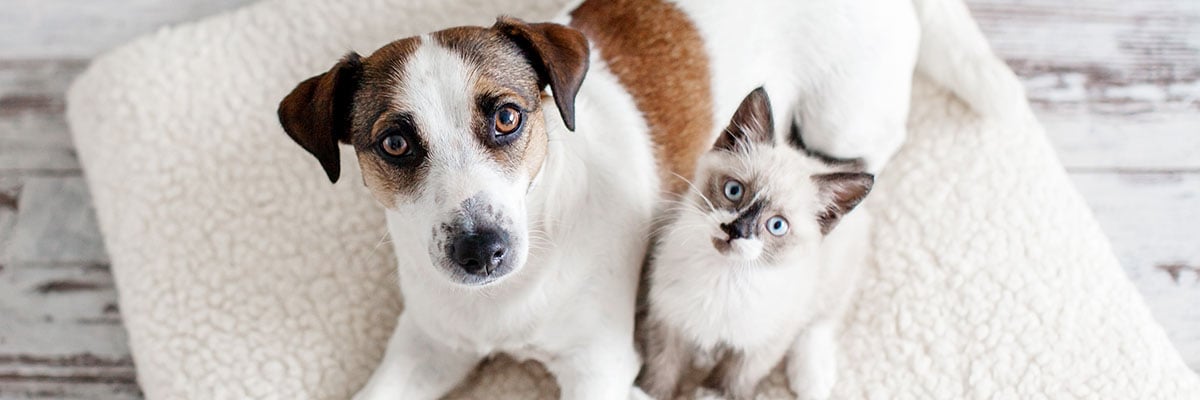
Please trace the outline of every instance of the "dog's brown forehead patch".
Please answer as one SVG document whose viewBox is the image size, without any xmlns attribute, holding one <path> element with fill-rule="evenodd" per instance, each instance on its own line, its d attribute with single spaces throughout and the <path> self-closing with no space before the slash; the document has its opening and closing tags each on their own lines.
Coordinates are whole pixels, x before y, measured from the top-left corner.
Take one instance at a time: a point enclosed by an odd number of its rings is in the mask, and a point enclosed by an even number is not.
<svg viewBox="0 0 1200 400">
<path fill-rule="evenodd" d="M 504 92 L 520 96 L 525 107 L 538 107 L 540 88 L 537 74 L 520 48 L 513 42 L 495 29 L 476 27 L 459 27 L 448 29 L 431 34 L 431 38 L 438 44 L 460 55 L 469 68 L 472 68 L 479 78 L 474 84 L 473 93 L 480 94 Z"/>
<path fill-rule="evenodd" d="M 452 134 L 472 135 L 489 156 L 501 169 L 514 175 L 524 172 L 531 178 L 537 174 L 545 157 L 547 138 L 541 112 L 542 94 L 537 75 L 519 48 L 496 30 L 477 27 L 459 27 L 432 33 L 424 40 L 420 37 L 407 38 L 390 43 L 363 59 L 363 70 L 354 105 L 352 142 L 356 148 L 365 183 L 385 206 L 394 206 L 398 195 L 414 195 L 430 168 L 428 155 L 445 151 L 463 151 L 459 149 L 422 148 L 422 161 L 418 164 L 399 166 L 380 156 L 377 147 L 382 136 L 397 126 L 396 121 L 409 121 L 404 130 L 412 134 L 410 144 L 424 146 L 435 141 L 427 140 L 428 136 Z M 404 108 L 410 102 L 397 96 L 421 95 L 417 93 L 402 93 L 399 88 L 412 86 L 414 82 L 404 83 L 406 66 L 421 46 L 439 46 L 458 54 L 467 66 L 470 94 L 470 115 L 457 116 L 468 120 L 469 132 L 431 132 L 420 124 L 424 117 Z M 525 121 L 520 138 L 504 146 L 491 145 L 493 109 L 507 103 L 515 103 L 525 111 Z M 417 82 L 434 86 L 434 82 Z"/>
<path fill-rule="evenodd" d="M 536 175 L 545 156 L 547 138 L 541 112 L 541 88 L 537 74 L 520 48 L 508 38 L 495 29 L 475 27 L 459 27 L 436 32 L 430 36 L 438 44 L 461 56 L 468 67 L 473 73 L 470 78 L 473 113 L 470 125 L 479 142 L 493 161 L 509 174 L 527 172 L 531 178 Z M 525 112 L 521 135 L 516 141 L 503 146 L 493 146 L 492 118 L 496 109 L 508 103 L 514 103 Z"/>
<path fill-rule="evenodd" d="M 418 37 L 410 37 L 389 43 L 363 59 L 363 70 L 353 108 L 353 125 L 351 141 L 356 150 L 365 185 L 371 190 L 376 199 L 388 207 L 394 207 L 398 195 L 415 193 L 426 172 L 421 164 L 403 167 L 388 162 L 378 152 L 377 147 L 381 139 L 404 115 L 404 111 L 396 108 L 395 96 L 402 80 L 404 67 L 423 41 Z M 419 145 L 419 137 L 412 137 L 413 145 Z"/>
<path fill-rule="evenodd" d="M 660 0 L 588 0 L 571 13 L 571 26 L 584 32 L 621 83 L 630 93 L 647 120 L 655 144 L 660 174 L 666 188 L 676 194 L 685 190 L 688 184 L 675 177 L 672 172 L 691 179 L 697 159 L 711 146 L 710 139 L 713 132 L 713 108 L 708 58 L 702 38 L 690 19 L 673 4 Z"/>
<path fill-rule="evenodd" d="M 354 136 L 351 141 L 358 147 L 366 142 L 373 142 L 378 139 L 373 136 L 378 122 L 381 118 L 387 118 L 389 113 L 399 113 L 404 111 L 395 108 L 395 96 L 398 95 L 396 88 L 400 87 L 405 65 L 423 42 L 420 37 L 411 37 L 395 41 L 382 47 L 369 56 L 363 59 L 363 72 L 355 98 L 353 113 L 353 128 Z"/>
</svg>

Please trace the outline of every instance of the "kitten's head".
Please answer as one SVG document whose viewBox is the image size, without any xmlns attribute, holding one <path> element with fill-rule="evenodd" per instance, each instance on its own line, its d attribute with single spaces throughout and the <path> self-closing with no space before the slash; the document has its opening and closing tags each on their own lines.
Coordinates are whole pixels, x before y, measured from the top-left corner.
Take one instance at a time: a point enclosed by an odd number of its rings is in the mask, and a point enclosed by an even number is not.
<svg viewBox="0 0 1200 400">
<path fill-rule="evenodd" d="M 861 202 L 872 188 L 873 175 L 856 172 L 839 172 L 822 162 L 784 144 L 776 145 L 772 112 L 765 90 L 758 88 L 745 98 L 712 149 L 701 157 L 696 171 L 693 190 L 685 197 L 682 211 L 677 214 L 675 231 L 690 235 L 703 235 L 703 251 L 712 251 L 737 262 L 772 264 L 783 261 L 791 254 L 809 254 L 846 214 Z"/>
</svg>

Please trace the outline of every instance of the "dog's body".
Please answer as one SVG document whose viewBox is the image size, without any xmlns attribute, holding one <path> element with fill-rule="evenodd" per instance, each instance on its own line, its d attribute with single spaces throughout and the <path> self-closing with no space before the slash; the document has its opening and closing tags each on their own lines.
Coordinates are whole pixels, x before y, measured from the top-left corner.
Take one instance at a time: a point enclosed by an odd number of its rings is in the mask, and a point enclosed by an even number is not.
<svg viewBox="0 0 1200 400">
<path fill-rule="evenodd" d="M 635 298 L 651 222 L 662 194 L 682 192 L 700 154 L 707 150 L 746 92 L 765 83 L 778 115 L 798 115 L 807 145 L 832 156 L 863 159 L 877 170 L 901 142 L 917 36 L 911 5 L 903 2 L 664 0 L 588 0 L 553 23 L 533 24 L 502 18 L 495 26 L 454 28 L 390 43 L 365 58 L 352 53 L 327 72 L 303 82 L 280 104 L 279 116 L 287 134 L 318 159 L 332 181 L 340 174 L 338 143 L 354 145 L 366 186 L 384 207 L 398 262 L 399 279 L 406 305 L 380 365 L 357 399 L 430 399 L 448 393 L 487 355 L 500 352 L 541 361 L 558 379 L 564 398 L 613 399 L 627 395 L 640 366 L 633 342 Z"/>
<path fill-rule="evenodd" d="M 878 171 L 904 140 L 912 75 L 916 61 L 919 31 L 912 3 L 889 1 L 749 1 L 727 0 L 689 1 L 619 0 L 604 2 L 588 0 L 562 20 L 586 33 L 604 62 L 617 73 L 620 83 L 632 94 L 647 120 L 653 141 L 658 145 L 659 175 L 669 192 L 678 193 L 687 186 L 679 177 L 689 178 L 700 154 L 707 150 L 724 124 L 734 112 L 744 94 L 763 86 L 775 101 L 772 108 L 776 115 L 796 117 L 776 119 L 779 130 L 798 120 L 806 146 L 827 155 L 843 159 L 862 159 L 869 170 Z M 640 10 L 644 15 L 627 15 Z"/>
<path fill-rule="evenodd" d="M 782 116 L 794 115 L 802 131 L 806 145 L 826 155 L 844 159 L 862 159 L 871 171 L 880 170 L 903 141 L 909 105 L 911 78 L 916 60 L 919 31 L 912 4 L 904 1 L 830 1 L 824 0 L 747 2 L 732 0 L 679 3 L 697 21 L 713 64 L 714 123 L 721 127 L 733 114 L 742 98 L 756 87 L 763 86 L 772 98 L 777 130 L 784 133 L 793 120 Z"/>
<path fill-rule="evenodd" d="M 404 241 L 405 237 L 418 237 L 435 222 L 424 216 L 387 211 L 388 225 L 399 260 L 401 290 L 405 299 L 405 309 L 382 364 L 357 399 L 435 399 L 460 382 L 484 355 L 503 352 L 519 359 L 538 359 L 558 378 L 564 398 L 615 399 L 625 396 L 640 365 L 632 346 L 633 315 L 638 272 L 646 249 L 645 239 L 659 189 L 644 122 L 633 112 L 633 102 L 604 69 L 593 65 L 575 103 L 579 116 L 576 132 L 567 131 L 553 107 L 546 107 L 549 139 L 545 164 L 525 198 L 532 241 L 528 258 L 521 271 L 489 286 L 469 290 L 447 281 L 429 266 L 424 243 Z M 612 116 L 603 120 L 586 116 L 607 114 Z"/>
</svg>

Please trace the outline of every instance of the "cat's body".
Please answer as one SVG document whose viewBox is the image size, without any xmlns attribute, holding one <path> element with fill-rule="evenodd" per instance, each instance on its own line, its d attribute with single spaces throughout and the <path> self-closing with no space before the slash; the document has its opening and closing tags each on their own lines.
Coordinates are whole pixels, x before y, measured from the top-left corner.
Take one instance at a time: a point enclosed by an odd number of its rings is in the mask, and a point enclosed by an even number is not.
<svg viewBox="0 0 1200 400">
<path fill-rule="evenodd" d="M 715 260 L 713 256 L 680 246 L 663 245 L 663 252 L 656 253 L 654 265 L 671 267 L 656 268 L 652 273 L 653 286 L 650 293 L 657 300 L 653 306 L 664 323 L 671 325 L 701 348 L 712 349 L 725 345 L 743 348 L 762 347 L 785 336 L 794 336 L 798 330 L 813 321 L 839 318 L 860 269 L 862 255 L 867 254 L 866 240 L 869 236 L 870 218 L 865 209 L 859 209 L 844 219 L 837 229 L 833 231 L 811 257 L 800 257 L 773 265 L 750 266 Z M 785 265 L 806 265 L 812 268 L 786 268 Z M 664 238 L 665 243 L 676 239 Z"/>
<path fill-rule="evenodd" d="M 770 109 L 764 92 L 758 91 L 749 95 L 714 149 L 700 158 L 692 191 L 671 211 L 660 231 L 647 274 L 646 313 L 640 326 L 647 364 L 639 383 L 656 398 L 673 398 L 683 376 L 698 360 L 701 369 L 713 369 L 705 384 L 734 399 L 751 397 L 759 381 L 787 355 L 789 359 L 788 373 L 792 388 L 803 398 L 823 398 L 833 387 L 835 363 L 835 334 L 869 250 L 870 218 L 865 209 L 854 209 L 869 190 L 874 178 L 864 173 L 847 173 L 774 140 Z"/>
</svg>

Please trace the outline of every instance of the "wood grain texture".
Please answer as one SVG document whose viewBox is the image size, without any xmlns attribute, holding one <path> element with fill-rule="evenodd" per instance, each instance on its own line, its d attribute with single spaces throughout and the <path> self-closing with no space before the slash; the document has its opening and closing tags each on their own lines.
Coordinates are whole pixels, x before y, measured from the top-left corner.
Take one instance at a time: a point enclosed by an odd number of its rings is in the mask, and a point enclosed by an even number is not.
<svg viewBox="0 0 1200 400">
<path fill-rule="evenodd" d="M 89 59 L 103 51 L 164 26 L 192 20 L 250 3 L 254 0 L 127 0 L 105 1 L 73 0 L 0 0 L 0 59 Z"/>
<path fill-rule="evenodd" d="M 69 265 L 87 265 L 108 263 L 108 258 L 103 246 L 103 241 L 98 229 L 95 215 L 83 177 L 68 177 L 30 177 L 24 179 L 20 196 L 16 204 L 17 212 L 15 224 L 4 248 L 0 250 L 0 262 L 8 264 Z"/>
<path fill-rule="evenodd" d="M 1200 299 L 1200 193 L 1200 173 L 1072 173 L 1072 180 L 1093 210 L 1127 274 L 1142 294 L 1156 319 L 1160 322 L 1188 365 L 1200 372 Z"/>
<path fill-rule="evenodd" d="M 0 173 L 47 173 L 51 174 L 78 173 L 79 168 L 63 113 L 65 106 L 64 94 L 69 83 L 87 64 L 77 61 L 0 61 L 0 150 Z"/>
<path fill-rule="evenodd" d="M 133 367 L 120 319 L 116 295 L 90 210 L 90 205 L 80 177 L 33 177 L 0 175 L 0 399 L 20 398 L 75 399 L 122 399 L 138 397 Z"/>
<path fill-rule="evenodd" d="M 120 323 L 115 291 L 107 265 L 47 266 L 8 263 L 0 274 L 0 296 L 3 312 L 0 317 L 0 366 L 26 365 L 43 369 L 64 364 L 111 366 L 129 363 L 121 360 L 128 358 L 128 348 L 123 344 L 124 335 Z M 23 353 L 36 348 L 37 354 Z M 87 335 L 81 335 L 79 330 L 87 331 Z"/>
<path fill-rule="evenodd" d="M 966 0 L 993 47 L 1025 81 L 1032 104 L 1045 125 L 1065 165 L 1072 170 L 1176 171 L 1181 170 L 1200 170 L 1200 54 L 1200 2 L 1172 0 L 1093 0 L 1085 2 L 1065 0 Z"/>
</svg>

